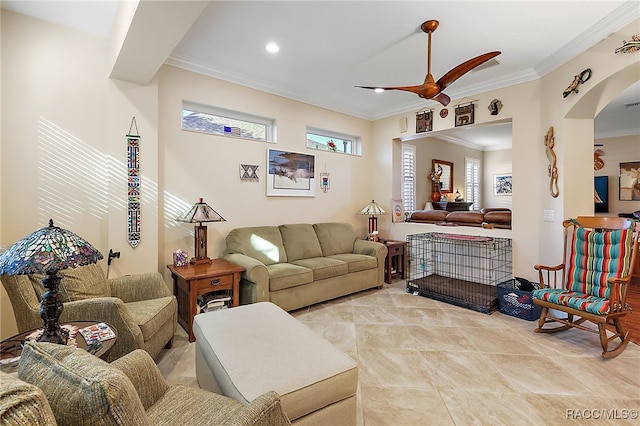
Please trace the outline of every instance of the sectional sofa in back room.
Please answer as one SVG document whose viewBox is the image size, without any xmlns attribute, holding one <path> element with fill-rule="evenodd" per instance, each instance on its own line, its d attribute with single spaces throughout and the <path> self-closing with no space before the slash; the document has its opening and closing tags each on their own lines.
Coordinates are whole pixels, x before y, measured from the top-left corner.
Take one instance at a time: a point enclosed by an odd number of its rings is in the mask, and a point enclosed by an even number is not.
<svg viewBox="0 0 640 426">
<path fill-rule="evenodd" d="M 265 226 L 238 228 L 231 231 L 226 238 L 226 247 L 224 258 L 245 268 L 240 283 L 240 304 L 270 301 L 288 312 L 293 310 L 370 288 L 382 288 L 384 277 L 384 265 L 387 249 L 383 244 L 359 239 L 349 223 L 318 223 L 314 224 L 286 224 L 278 226 Z"/>
</svg>

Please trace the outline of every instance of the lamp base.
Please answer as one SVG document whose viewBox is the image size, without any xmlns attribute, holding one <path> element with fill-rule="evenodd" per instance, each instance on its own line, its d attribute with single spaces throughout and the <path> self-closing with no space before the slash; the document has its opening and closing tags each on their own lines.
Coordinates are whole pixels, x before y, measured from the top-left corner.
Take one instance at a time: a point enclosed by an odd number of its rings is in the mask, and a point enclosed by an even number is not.
<svg viewBox="0 0 640 426">
<path fill-rule="evenodd" d="M 202 257 L 200 258 L 194 257 L 190 259 L 189 263 L 193 265 L 208 264 L 209 264 L 213 261 L 208 257 Z"/>
<path fill-rule="evenodd" d="M 42 296 L 40 311 L 40 315 L 44 322 L 44 327 L 41 336 L 37 338 L 37 341 L 44 342 L 48 342 L 60 344 L 66 344 L 68 339 L 68 333 L 61 329 L 59 323 L 59 319 L 63 311 L 63 303 L 58 291 L 59 283 L 61 279 L 55 270 L 47 274 L 42 281 L 44 287 L 47 291 Z"/>
</svg>

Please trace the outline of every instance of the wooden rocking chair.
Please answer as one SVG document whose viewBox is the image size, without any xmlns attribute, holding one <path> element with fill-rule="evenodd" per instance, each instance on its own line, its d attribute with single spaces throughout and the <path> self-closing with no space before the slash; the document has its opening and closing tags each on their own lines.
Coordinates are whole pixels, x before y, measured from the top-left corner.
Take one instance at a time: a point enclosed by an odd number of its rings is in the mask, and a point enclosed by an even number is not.
<svg viewBox="0 0 640 426">
<path fill-rule="evenodd" d="M 547 266 L 537 265 L 533 268 L 539 271 L 540 289 L 533 291 L 533 302 L 543 307 L 536 332 L 549 333 L 563 331 L 573 327 L 599 334 L 603 358 L 612 358 L 620 354 L 629 343 L 629 333 L 622 330 L 620 318 L 632 311 L 626 303 L 626 294 L 636 260 L 638 249 L 638 237 L 640 230 L 640 223 L 628 218 L 582 216 L 564 221 L 564 263 L 556 266 Z M 549 309 L 567 313 L 567 318 L 559 318 L 551 314 Z M 597 324 L 597 330 L 582 325 L 586 320 Z M 615 348 L 608 349 L 609 343 L 617 338 L 621 340 Z M 561 326 L 544 328 L 545 324 L 557 321 Z M 616 331 L 612 337 L 607 336 L 607 326 Z"/>
</svg>

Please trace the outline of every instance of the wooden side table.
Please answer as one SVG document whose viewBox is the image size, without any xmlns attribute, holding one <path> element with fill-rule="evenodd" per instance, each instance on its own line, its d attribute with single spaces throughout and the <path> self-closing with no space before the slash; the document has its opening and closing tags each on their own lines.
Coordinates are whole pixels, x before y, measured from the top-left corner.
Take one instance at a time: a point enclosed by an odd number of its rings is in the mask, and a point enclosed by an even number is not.
<svg viewBox="0 0 640 426">
<path fill-rule="evenodd" d="M 189 335 L 189 342 L 195 341 L 192 328 L 193 318 L 198 312 L 197 297 L 210 292 L 226 290 L 231 291 L 232 297 L 232 306 L 239 306 L 239 286 L 241 274 L 245 269 L 224 259 L 213 259 L 211 263 L 176 267 L 172 265 L 167 265 L 173 278 L 174 290 L 178 305 L 178 321 Z"/>
<path fill-rule="evenodd" d="M 383 240 L 382 242 L 386 246 L 388 251 L 385 260 L 385 283 L 391 283 L 392 275 L 398 274 L 404 280 L 406 276 L 406 241 Z"/>
</svg>

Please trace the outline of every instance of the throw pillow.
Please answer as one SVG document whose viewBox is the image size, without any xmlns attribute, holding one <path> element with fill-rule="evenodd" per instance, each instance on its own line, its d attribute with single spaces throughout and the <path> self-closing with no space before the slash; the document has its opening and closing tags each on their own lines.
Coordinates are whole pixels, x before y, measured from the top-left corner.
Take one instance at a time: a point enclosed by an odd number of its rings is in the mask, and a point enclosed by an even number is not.
<svg viewBox="0 0 640 426">
<path fill-rule="evenodd" d="M 29 342 L 23 349 L 18 372 L 19 378 L 40 388 L 46 396 L 59 424 L 116 425 L 146 425 L 147 421 L 145 411 L 133 385 L 124 373 L 85 351 L 71 346 L 40 342 Z"/>
<path fill-rule="evenodd" d="M 59 271 L 59 274 L 62 278 L 59 289 L 61 295 L 64 302 L 111 296 L 110 286 L 102 269 L 97 263 L 75 268 L 71 268 Z"/>
</svg>

